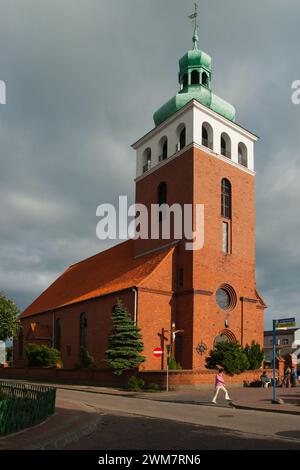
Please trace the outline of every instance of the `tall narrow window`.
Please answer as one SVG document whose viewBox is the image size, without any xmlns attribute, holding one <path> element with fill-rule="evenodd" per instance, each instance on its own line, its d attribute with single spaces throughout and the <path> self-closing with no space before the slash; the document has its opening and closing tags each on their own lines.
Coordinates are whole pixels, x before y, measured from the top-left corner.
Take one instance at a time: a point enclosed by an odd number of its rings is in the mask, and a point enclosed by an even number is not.
<svg viewBox="0 0 300 470">
<path fill-rule="evenodd" d="M 24 339 L 23 334 L 23 329 L 21 329 L 19 333 L 18 340 L 18 352 L 19 356 L 23 356 L 24 343 L 23 340 Z"/>
<path fill-rule="evenodd" d="M 158 189 L 158 205 L 161 206 L 164 204 L 167 204 L 167 184 L 164 182 L 163 182 L 159 184 Z M 159 222 L 161 222 L 163 217 L 163 209 L 161 209 L 159 213 Z"/>
<path fill-rule="evenodd" d="M 239 143 L 238 148 L 238 162 L 239 164 L 245 166 L 243 167 L 248 167 L 248 161 L 247 148 L 245 144 L 243 143 Z"/>
<path fill-rule="evenodd" d="M 193 70 L 191 74 L 191 84 L 194 85 L 199 84 L 199 80 L 200 76 L 199 72 L 197 70 Z"/>
<path fill-rule="evenodd" d="M 61 325 L 60 320 L 58 317 L 55 321 L 54 336 L 54 348 L 60 350 L 61 348 Z"/>
<path fill-rule="evenodd" d="M 204 122 L 202 126 L 202 145 L 212 150 L 213 148 L 213 130 L 210 124 L 206 122 Z"/>
<path fill-rule="evenodd" d="M 224 218 L 231 219 L 232 205 L 232 201 L 231 186 L 230 182 L 226 179 L 222 179 L 221 198 L 221 214 Z"/>
<path fill-rule="evenodd" d="M 224 254 L 230 253 L 229 252 L 229 225 L 227 222 L 223 222 L 222 225 L 222 250 Z"/>
<path fill-rule="evenodd" d="M 86 349 L 87 343 L 87 318 L 85 313 L 82 313 L 80 316 L 80 347 L 85 347 Z"/>
<path fill-rule="evenodd" d="M 168 141 L 167 137 L 164 136 L 160 141 L 159 146 L 160 155 L 159 156 L 159 161 L 162 161 L 167 159 L 168 155 Z"/>
<path fill-rule="evenodd" d="M 222 155 L 228 158 L 231 158 L 231 140 L 227 133 L 222 133 L 221 138 L 221 155 Z"/>
<path fill-rule="evenodd" d="M 207 86 L 208 86 L 208 76 L 206 72 L 203 72 L 202 75 L 202 85 Z"/>
<path fill-rule="evenodd" d="M 186 145 L 186 129 L 185 127 L 181 130 L 179 140 L 179 150 L 183 149 Z"/>
</svg>

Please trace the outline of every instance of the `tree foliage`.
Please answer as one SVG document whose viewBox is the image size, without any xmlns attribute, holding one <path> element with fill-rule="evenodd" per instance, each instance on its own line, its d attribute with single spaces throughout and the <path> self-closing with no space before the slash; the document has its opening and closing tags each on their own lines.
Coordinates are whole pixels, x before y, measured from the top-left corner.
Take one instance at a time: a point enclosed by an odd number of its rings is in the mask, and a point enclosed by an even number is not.
<svg viewBox="0 0 300 470">
<path fill-rule="evenodd" d="M 0 293 L 0 340 L 4 341 L 17 335 L 20 326 L 19 315 L 20 314 L 19 310 L 15 304 L 12 300 L 5 297 L 4 294 Z"/>
<path fill-rule="evenodd" d="M 94 357 L 90 354 L 86 348 L 87 347 L 82 346 L 81 348 L 80 346 L 80 362 L 79 366 L 83 368 L 87 368 L 94 367 L 96 363 Z"/>
<path fill-rule="evenodd" d="M 144 348 L 141 335 L 140 330 L 135 324 L 127 310 L 119 298 L 112 315 L 113 330 L 109 340 L 109 348 L 106 352 L 106 362 L 114 371 L 115 375 L 121 375 L 126 370 L 130 370 L 135 368 L 140 364 L 145 361 L 145 357 L 140 355 Z"/>
<path fill-rule="evenodd" d="M 247 343 L 245 348 L 245 352 L 247 356 L 249 363 L 249 369 L 252 370 L 256 370 L 260 368 L 262 364 L 264 357 L 264 352 L 261 348 L 260 344 L 259 344 L 254 341 L 253 340 L 250 347 Z"/>
<path fill-rule="evenodd" d="M 61 363 L 61 358 L 60 351 L 54 348 L 50 348 L 44 344 L 40 345 L 31 343 L 26 346 L 25 350 L 28 361 L 28 367 L 49 367 L 54 366 Z"/>
<path fill-rule="evenodd" d="M 235 374 L 239 374 L 244 371 L 249 369 L 249 361 L 247 356 L 240 344 L 231 342 L 222 342 L 217 344 L 215 348 L 210 355 L 206 360 L 208 368 L 215 368 L 219 366 L 225 369 L 226 372 L 231 375 Z"/>
</svg>

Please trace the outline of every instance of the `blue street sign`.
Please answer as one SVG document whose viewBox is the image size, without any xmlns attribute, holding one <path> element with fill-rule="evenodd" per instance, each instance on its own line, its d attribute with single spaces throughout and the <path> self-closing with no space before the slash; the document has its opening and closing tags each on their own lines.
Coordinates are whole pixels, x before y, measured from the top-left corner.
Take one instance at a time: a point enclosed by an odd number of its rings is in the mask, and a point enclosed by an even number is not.
<svg viewBox="0 0 300 470">
<path fill-rule="evenodd" d="M 280 329 L 285 328 L 294 327 L 296 326 L 296 322 L 295 318 L 287 318 L 283 319 L 275 320 L 276 329 Z"/>
</svg>

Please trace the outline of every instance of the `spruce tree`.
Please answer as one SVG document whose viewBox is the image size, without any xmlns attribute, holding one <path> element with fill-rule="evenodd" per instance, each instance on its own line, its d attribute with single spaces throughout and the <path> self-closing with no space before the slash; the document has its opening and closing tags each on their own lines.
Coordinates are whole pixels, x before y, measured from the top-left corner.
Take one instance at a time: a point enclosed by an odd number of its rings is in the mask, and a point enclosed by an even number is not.
<svg viewBox="0 0 300 470">
<path fill-rule="evenodd" d="M 140 355 L 144 348 L 142 337 L 140 330 L 135 324 L 127 310 L 119 298 L 112 314 L 113 330 L 109 340 L 109 348 L 106 352 L 106 362 L 114 371 L 115 375 L 121 375 L 126 370 L 134 369 L 141 363 L 145 361 L 145 357 Z"/>
</svg>

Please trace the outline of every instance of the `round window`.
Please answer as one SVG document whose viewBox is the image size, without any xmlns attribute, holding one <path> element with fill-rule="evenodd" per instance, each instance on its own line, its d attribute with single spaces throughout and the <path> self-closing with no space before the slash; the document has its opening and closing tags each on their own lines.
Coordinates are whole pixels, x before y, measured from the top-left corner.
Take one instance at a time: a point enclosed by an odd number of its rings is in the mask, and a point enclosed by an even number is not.
<svg viewBox="0 0 300 470">
<path fill-rule="evenodd" d="M 236 304 L 236 295 L 234 290 L 231 286 L 225 285 L 223 285 L 217 290 L 216 295 L 216 300 L 217 304 L 221 309 L 226 310 L 230 310 L 234 308 Z"/>
<path fill-rule="evenodd" d="M 223 309 L 228 309 L 230 305 L 230 296 L 228 292 L 224 289 L 222 288 L 217 291 L 216 296 L 218 306 Z"/>
</svg>

